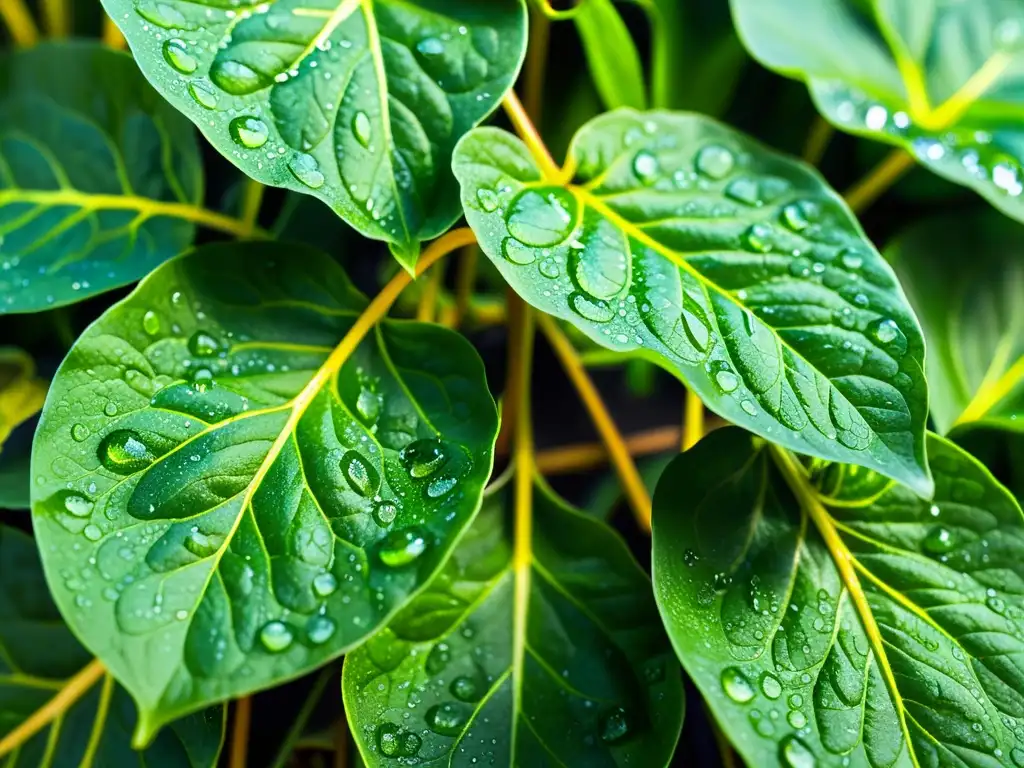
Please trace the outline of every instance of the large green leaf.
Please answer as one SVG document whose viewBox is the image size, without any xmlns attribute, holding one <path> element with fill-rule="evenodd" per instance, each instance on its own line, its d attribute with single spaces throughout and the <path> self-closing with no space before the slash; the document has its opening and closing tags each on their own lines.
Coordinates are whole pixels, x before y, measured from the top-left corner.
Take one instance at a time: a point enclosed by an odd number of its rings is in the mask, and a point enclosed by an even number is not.
<svg viewBox="0 0 1024 768">
<path fill-rule="evenodd" d="M 516 78 L 526 45 L 526 14 L 523 0 L 286 0 L 225 3 L 220 0 L 102 0 L 124 34 L 145 74 L 161 93 L 194 122 L 218 150 L 256 181 L 317 195 L 366 236 L 387 241 L 406 267 L 415 263 L 420 243 L 445 231 L 459 216 L 457 189 L 449 170 L 451 150 L 460 136 L 490 113 Z"/>
<path fill-rule="evenodd" d="M 928 495 L 932 486 L 924 460 L 924 428 L 927 410 L 922 333 L 893 273 L 872 246 L 841 200 L 811 168 L 777 154 L 719 123 L 694 115 L 622 110 L 591 121 L 574 139 L 567 164 L 572 182 L 543 173 L 520 140 L 497 129 L 477 129 L 456 148 L 455 169 L 463 188 L 463 206 L 483 249 L 524 299 L 543 311 L 568 320 L 609 349 L 640 352 L 680 377 L 721 416 L 794 450 L 877 469 Z"/>
<path fill-rule="evenodd" d="M 195 226 L 184 217 L 203 199 L 203 171 L 193 129 L 146 82 L 130 58 L 92 43 L 61 43 L 3 55 L 0 64 L 0 313 L 31 312 L 77 301 L 136 280 L 191 244 Z"/>
<path fill-rule="evenodd" d="M 47 389 L 46 384 L 35 377 L 35 364 L 31 357 L 19 349 L 7 347 L 0 347 L 0 453 L 2 453 L 4 443 L 15 428 L 36 414 L 43 405 Z"/>
<path fill-rule="evenodd" d="M 0 525 L 0 740 L 59 692 L 68 679 L 91 659 L 61 620 L 46 587 L 35 543 L 19 531 Z M 92 685 L 85 695 L 63 711 L 52 724 L 0 759 L 3 768 L 60 768 L 79 765 L 118 768 L 153 766 L 212 768 L 217 762 L 224 734 L 224 709 L 218 706 L 171 724 L 145 752 L 133 753 L 129 742 L 136 714 L 129 695 L 107 678 Z M 95 575 L 93 569 L 84 569 L 79 576 L 85 580 Z"/>
<path fill-rule="evenodd" d="M 339 344 L 367 304 L 337 265 L 319 251 L 270 243 L 205 247 L 161 267 L 82 335 L 56 375 L 36 436 L 33 455 L 33 516 L 51 588 L 66 619 L 141 705 L 140 743 L 161 724 L 210 702 L 268 686 L 318 667 L 370 635 L 430 579 L 476 511 L 490 471 L 498 418 L 477 353 L 461 336 L 438 326 L 396 321 L 377 324 L 355 350 Z M 90 580 L 77 577 L 88 566 L 96 571 Z"/>
<path fill-rule="evenodd" d="M 732 0 L 734 17 L 741 36 L 751 53 L 767 66 L 789 76 L 805 80 L 821 113 L 840 129 L 906 148 L 923 164 L 949 180 L 974 189 L 1007 214 L 1024 221 L 1024 169 L 1024 131 L 1020 128 L 1024 110 L 1024 20 L 1018 0 L 974 0 L 970 3 L 943 0 Z"/>
<path fill-rule="evenodd" d="M 934 502 L 923 501 L 903 487 L 858 467 L 833 465 L 813 481 L 791 456 L 735 428 L 715 432 L 667 468 L 654 501 L 654 578 L 657 599 L 678 654 L 728 735 L 751 766 L 903 766 L 1012 767 L 1024 765 L 1024 517 L 1014 499 L 977 461 L 943 438 L 929 436 L 928 451 L 936 485 Z"/>
<path fill-rule="evenodd" d="M 602 523 L 571 509 L 538 480 L 534 487 L 532 537 L 523 568 L 513 562 L 513 526 L 499 497 L 492 497 L 433 584 L 391 622 L 387 628 L 345 659 L 343 684 L 346 711 L 365 760 L 371 767 L 410 764 L 433 766 L 645 766 L 667 766 L 680 731 L 684 702 L 680 676 L 652 600 L 649 582 L 618 537 Z"/>
<path fill-rule="evenodd" d="M 937 218 L 918 224 L 896 239 L 886 250 L 886 256 L 903 279 L 924 328 L 929 350 L 927 369 L 931 395 L 931 411 L 939 432 L 947 433 L 956 424 L 982 423 L 1009 429 L 1024 431 L 1024 392 L 1020 386 L 1024 378 L 1024 232 L 1018 224 L 991 213 Z"/>
</svg>

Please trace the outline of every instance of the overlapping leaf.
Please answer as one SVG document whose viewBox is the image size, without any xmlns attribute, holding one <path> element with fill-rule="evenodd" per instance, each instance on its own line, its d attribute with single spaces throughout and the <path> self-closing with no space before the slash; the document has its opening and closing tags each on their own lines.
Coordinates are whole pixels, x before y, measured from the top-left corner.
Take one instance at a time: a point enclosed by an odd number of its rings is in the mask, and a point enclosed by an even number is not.
<svg viewBox="0 0 1024 768">
<path fill-rule="evenodd" d="M 930 436 L 928 450 L 936 485 L 934 502 L 922 501 L 908 490 L 862 468 L 832 465 L 816 488 L 791 456 L 764 446 L 736 428 L 715 432 L 668 467 L 656 494 L 654 516 L 654 579 L 657 599 L 678 654 L 728 735 L 750 765 L 765 766 L 1020 766 L 1024 758 L 1024 517 L 1015 501 L 976 460 L 942 438 Z"/>
<path fill-rule="evenodd" d="M 297 246 L 246 244 L 208 247 L 163 266 L 81 336 L 54 380 L 37 434 L 33 457 L 33 517 L 50 584 L 64 617 L 141 704 L 140 742 L 163 723 L 213 701 L 274 684 L 316 667 L 367 637 L 428 581 L 476 510 L 490 470 L 498 417 L 477 354 L 463 338 L 438 326 L 388 321 L 376 326 L 356 349 L 337 346 L 366 307 L 364 299 L 327 255 Z"/>
<path fill-rule="evenodd" d="M 737 27 L 747 47 L 763 64 L 784 74 L 805 80 L 821 113 L 838 128 L 906 148 L 923 164 L 950 181 L 972 188 L 1010 216 L 1024 221 L 1024 132 L 1020 129 L 1024 108 L 1024 15 L 1016 0 L 977 0 L 967 3 L 938 0 L 731 0 Z"/>
<path fill-rule="evenodd" d="M 874 249 L 838 196 L 812 171 L 715 122 L 694 115 L 619 111 L 592 121 L 574 139 L 567 166 L 573 181 L 545 176 L 520 140 L 497 129 L 477 129 L 461 142 L 454 157 L 467 217 L 484 250 L 519 294 L 542 311 L 567 319 L 604 346 L 623 352 L 639 351 L 685 380 L 715 412 L 782 445 L 821 457 L 869 466 L 928 494 L 932 486 L 924 460 L 924 425 L 927 414 L 923 337 L 893 272 Z"/>
<path fill-rule="evenodd" d="M 313 194 L 326 202 L 364 235 L 387 241 L 405 266 L 415 264 L 419 243 L 443 232 L 459 217 L 457 190 L 448 166 L 455 141 L 494 109 L 516 77 L 525 48 L 525 6 L 523 0 L 289 0 L 224 3 L 214 0 L 104 0 L 104 6 L 127 38 L 143 71 L 157 89 L 200 128 L 214 146 L 246 173 L 261 182 Z"/>
<path fill-rule="evenodd" d="M 1020 386 L 1024 376 L 1024 233 L 1019 225 L 993 214 L 979 215 L 964 214 L 925 222 L 907 231 L 887 248 L 886 255 L 904 281 L 923 325 L 929 348 L 927 370 L 931 394 L 931 411 L 939 432 L 948 432 L 954 425 L 983 424 L 1004 429 L 1024 430 L 1024 394 Z"/>
<path fill-rule="evenodd" d="M 191 244 L 195 228 L 181 214 L 202 199 L 203 173 L 192 127 L 151 89 L 130 58 L 92 43 L 61 43 L 4 55 L 0 64 L 0 313 L 30 312 L 68 303 L 135 281 Z"/>
<path fill-rule="evenodd" d="M 0 525 L 0 740 L 58 693 L 70 677 L 91 660 L 61 620 L 46 587 L 35 544 L 21 532 Z M 171 724 L 143 753 L 132 752 L 130 740 L 136 712 L 129 696 L 106 678 L 66 709 L 47 727 L 0 759 L 3 768 L 43 768 L 84 765 L 128 767 L 158 765 L 212 768 L 216 765 L 224 734 L 224 709 L 218 706 Z M 82 579 L 91 578 L 91 570 L 80 573 Z"/>
<path fill-rule="evenodd" d="M 35 364 L 30 356 L 18 349 L 7 347 L 0 347 L 0 452 L 2 452 L 4 443 L 16 427 L 36 414 L 42 407 L 46 394 L 46 384 L 35 377 Z"/>
<path fill-rule="evenodd" d="M 350 723 L 368 765 L 501 766 L 584 765 L 588 766 L 667 765 L 682 722 L 683 697 L 680 677 L 651 599 L 649 583 L 617 536 L 601 523 L 569 508 L 539 481 L 534 490 L 532 546 L 525 549 L 528 561 L 517 567 L 513 559 L 512 526 L 498 497 L 491 499 L 435 581 L 382 632 L 346 658 L 342 685 Z"/>
</svg>

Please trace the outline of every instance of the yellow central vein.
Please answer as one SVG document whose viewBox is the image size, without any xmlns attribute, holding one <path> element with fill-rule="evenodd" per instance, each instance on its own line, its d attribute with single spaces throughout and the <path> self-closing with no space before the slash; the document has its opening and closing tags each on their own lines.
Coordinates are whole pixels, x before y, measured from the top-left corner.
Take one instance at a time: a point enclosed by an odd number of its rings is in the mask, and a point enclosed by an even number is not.
<svg viewBox="0 0 1024 768">
<path fill-rule="evenodd" d="M 325 23 L 318 34 L 313 38 L 296 58 L 290 69 L 297 67 L 316 50 L 325 44 L 328 39 L 338 27 L 351 16 L 354 11 L 363 4 L 363 0 L 343 0 L 334 10 L 329 12 L 318 9 L 296 8 L 291 11 L 293 15 L 301 17 L 322 17 L 326 19 Z"/>
<path fill-rule="evenodd" d="M 1005 397 L 1011 393 L 1024 379 L 1024 357 L 1021 357 L 995 381 L 987 386 L 983 384 L 976 393 L 972 400 L 957 419 L 953 426 L 981 419 Z"/>
</svg>

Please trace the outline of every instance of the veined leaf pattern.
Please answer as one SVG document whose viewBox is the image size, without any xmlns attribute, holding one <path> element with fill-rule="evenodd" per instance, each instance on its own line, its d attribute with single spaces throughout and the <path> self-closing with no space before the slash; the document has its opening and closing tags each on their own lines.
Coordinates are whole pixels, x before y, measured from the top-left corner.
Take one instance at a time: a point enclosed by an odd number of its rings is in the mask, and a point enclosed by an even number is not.
<svg viewBox="0 0 1024 768">
<path fill-rule="evenodd" d="M 715 432 L 668 467 L 656 493 L 654 517 L 654 579 L 657 598 L 676 650 L 729 737 L 751 765 L 810 766 L 1020 766 L 1024 759 L 1024 519 L 1012 496 L 972 457 L 938 436 L 929 436 L 928 451 L 936 485 L 934 501 L 923 501 L 901 485 L 858 467 L 832 465 L 813 483 L 793 457 L 732 428 Z"/>
<path fill-rule="evenodd" d="M 203 171 L 193 129 L 145 81 L 130 58 L 91 42 L 48 44 L 0 57 L 0 313 L 32 312 L 75 302 L 136 280 L 191 245 L 195 226 L 181 215 L 203 200 Z"/>
<path fill-rule="evenodd" d="M 312 194 L 323 200 L 364 235 L 389 242 L 400 261 L 409 268 L 418 257 L 419 243 L 443 233 L 459 216 L 458 191 L 449 169 L 453 144 L 494 109 L 516 77 L 525 50 L 526 14 L 523 0 L 263 0 L 227 3 L 216 0 L 104 0 L 104 6 L 130 43 L 141 68 L 156 88 L 190 119 L 225 156 L 257 181 Z"/>
<path fill-rule="evenodd" d="M 823 458 L 865 465 L 904 482 L 926 496 L 932 489 L 923 454 L 927 396 L 923 372 L 924 346 L 918 323 L 892 271 L 869 242 L 842 201 L 811 168 L 777 154 L 721 124 L 695 115 L 621 110 L 590 121 L 573 140 L 563 178 L 546 177 L 519 138 L 493 128 L 476 129 L 461 142 L 454 157 L 467 217 L 485 251 L 520 296 L 541 310 L 568 320 L 602 345 L 621 352 L 639 351 L 683 379 L 714 412 L 775 442 Z"/>
<path fill-rule="evenodd" d="M 268 244 L 209 246 L 171 262 L 147 278 L 129 298 L 110 309 L 80 338 L 56 375 L 38 430 L 33 453 L 33 518 L 51 588 L 66 620 L 134 696 L 141 708 L 140 743 L 163 723 L 209 703 L 281 682 L 321 665 L 373 633 L 429 580 L 475 513 L 490 470 L 498 419 L 478 355 L 460 335 L 434 325 L 389 320 L 374 326 L 358 346 L 340 344 L 367 305 L 337 265 L 317 250 Z"/>
</svg>

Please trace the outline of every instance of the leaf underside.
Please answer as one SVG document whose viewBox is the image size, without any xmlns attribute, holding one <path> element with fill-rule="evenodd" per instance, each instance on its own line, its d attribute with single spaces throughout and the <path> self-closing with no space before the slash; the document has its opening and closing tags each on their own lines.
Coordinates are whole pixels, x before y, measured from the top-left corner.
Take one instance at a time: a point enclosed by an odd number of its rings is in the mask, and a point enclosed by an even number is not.
<svg viewBox="0 0 1024 768">
<path fill-rule="evenodd" d="M 81 336 L 56 376 L 40 423 L 33 455 L 33 517 L 51 589 L 67 621 L 141 704 L 140 742 L 161 724 L 203 705 L 277 683 L 311 670 L 365 639 L 429 579 L 476 510 L 491 467 L 498 418 L 477 353 L 458 335 L 437 326 L 388 320 L 378 326 L 346 358 L 331 353 L 367 305 L 337 265 L 319 251 L 253 243 L 205 247 L 160 268 Z"/>
<path fill-rule="evenodd" d="M 799 504 L 767 450 L 755 446 L 749 434 L 731 428 L 714 433 L 669 466 L 655 496 L 654 567 L 656 596 L 675 648 L 727 734 L 751 765 L 796 768 L 815 765 L 884 766 L 1020 766 L 1024 756 L 1024 519 L 1016 502 L 975 459 L 941 438 L 929 436 L 928 450 L 937 488 L 933 502 L 922 501 L 905 488 L 856 467 L 834 465 L 820 479 L 821 489 L 807 488 L 814 502 Z M 808 504 L 819 505 L 826 527 L 816 522 Z M 851 578 L 835 559 L 848 560 Z"/>
<path fill-rule="evenodd" d="M 926 496 L 932 489 L 923 453 L 927 406 L 923 340 L 916 319 L 891 270 L 867 239 L 842 201 L 815 172 L 714 121 L 696 115 L 621 110 L 590 121 L 574 139 L 567 164 L 575 176 L 571 183 L 544 177 L 522 141 L 498 129 L 476 129 L 457 146 L 454 168 L 462 186 L 464 209 L 482 247 L 517 292 L 535 307 L 571 322 L 600 344 L 619 352 L 640 352 L 683 379 L 714 412 L 779 444 L 823 458 L 864 465 L 902 481 Z"/>
</svg>

